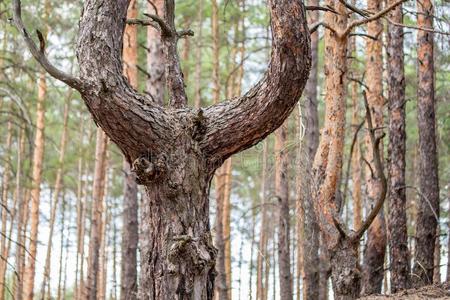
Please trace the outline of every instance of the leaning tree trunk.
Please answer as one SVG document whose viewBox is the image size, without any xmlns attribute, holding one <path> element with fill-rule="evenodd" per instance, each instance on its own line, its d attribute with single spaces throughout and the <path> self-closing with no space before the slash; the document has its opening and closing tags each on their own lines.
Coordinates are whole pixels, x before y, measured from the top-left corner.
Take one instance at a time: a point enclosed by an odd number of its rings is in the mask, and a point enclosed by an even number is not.
<svg viewBox="0 0 450 300">
<path fill-rule="evenodd" d="M 388 224 L 390 259 L 391 285 L 391 293 L 410 288 L 410 257 L 408 249 L 407 221 L 406 210 L 405 168 L 406 164 L 405 156 L 406 150 L 405 103 L 405 84 L 404 63 L 403 40 L 403 27 L 388 24 L 388 42 L 387 49 L 388 61 L 387 65 L 388 71 L 389 124 L 389 148 L 388 152 L 389 186 L 389 193 L 388 197 L 389 209 Z M 402 7 L 400 5 L 389 14 L 392 21 L 399 23 L 403 23 L 402 11 Z"/>
<path fill-rule="evenodd" d="M 283 123 L 295 106 L 306 83 L 310 67 L 309 30 L 306 23 L 304 6 L 300 0 L 272 0 L 268 1 L 273 36 L 271 61 L 264 77 L 244 96 L 199 110 L 186 108 L 187 100 L 175 43 L 181 34 L 174 29 L 174 0 L 165 1 L 165 23 L 154 17 L 161 27 L 161 35 L 165 49 L 167 86 L 171 109 L 166 109 L 154 103 L 149 95 L 140 94 L 132 88 L 122 75 L 122 41 L 126 20 L 127 0 L 110 1 L 86 0 L 79 26 L 77 53 L 80 70 L 80 79 L 65 73 L 52 66 L 38 49 L 25 29 L 21 17 L 19 0 L 14 0 L 14 21 L 34 56 L 50 74 L 79 90 L 94 119 L 124 154 L 136 174 L 138 184 L 144 185 L 147 201 L 142 221 L 149 226 L 147 241 L 149 246 L 142 250 L 141 276 L 149 282 L 148 289 L 143 291 L 140 299 L 212 299 L 214 288 L 214 269 L 216 250 L 212 244 L 209 220 L 209 187 L 214 172 L 227 158 L 260 142 Z M 96 288 L 89 280 L 89 287 Z"/>
<path fill-rule="evenodd" d="M 122 248 L 121 273 L 121 292 L 120 294 L 121 300 L 128 300 L 135 299 L 137 292 L 137 252 L 139 235 L 138 218 L 138 189 L 134 174 L 131 171 L 131 166 L 125 158 L 123 160 L 124 184 L 124 202 L 123 219 Z M 132 87 L 138 88 L 138 71 L 137 67 L 138 59 L 137 25 L 127 25 L 125 29 L 124 37 L 123 54 L 124 68 L 123 72 Z M 127 15 L 128 19 L 137 18 L 138 12 L 138 5 L 136 0 L 132 0 L 129 5 Z"/>
<path fill-rule="evenodd" d="M 384 104 L 382 78 L 383 71 L 382 40 L 383 27 L 380 19 L 367 24 L 367 33 L 376 39 L 366 39 L 366 52 L 367 98 L 375 128 L 381 128 L 376 131 L 377 136 L 383 131 L 379 130 L 384 126 L 383 121 L 383 112 Z M 381 292 L 384 270 L 384 261 L 387 241 L 386 236 L 386 227 L 383 209 L 382 208 L 368 230 L 368 236 L 366 248 L 364 252 L 364 259 L 361 295 L 368 295 Z M 381 193 L 382 186 L 381 179 L 374 176 L 368 167 L 366 171 L 367 192 L 368 202 L 373 206 Z M 367 0 L 368 10 L 374 13 L 381 10 L 381 1 L 377 0 Z M 366 159 L 373 168 L 375 159 L 371 151 L 367 151 L 366 155 Z M 366 149 L 372 149 L 373 147 L 370 137 L 370 132 L 366 136 Z M 382 150 L 381 157 L 383 157 Z"/>
<path fill-rule="evenodd" d="M 434 60 L 433 52 L 434 45 L 432 32 L 419 30 L 417 39 L 418 41 L 418 48 L 417 52 L 418 60 L 418 89 L 417 93 L 418 101 L 419 150 L 419 182 L 421 194 L 419 200 L 416 230 L 416 246 L 412 280 L 415 287 L 432 284 L 433 280 L 434 252 L 431 247 L 435 245 L 436 231 L 439 215 L 439 197 L 438 164 L 436 144 L 434 82 Z M 433 29 L 433 3 L 429 0 L 417 1 L 418 15 L 418 26 L 424 28 Z"/>
</svg>

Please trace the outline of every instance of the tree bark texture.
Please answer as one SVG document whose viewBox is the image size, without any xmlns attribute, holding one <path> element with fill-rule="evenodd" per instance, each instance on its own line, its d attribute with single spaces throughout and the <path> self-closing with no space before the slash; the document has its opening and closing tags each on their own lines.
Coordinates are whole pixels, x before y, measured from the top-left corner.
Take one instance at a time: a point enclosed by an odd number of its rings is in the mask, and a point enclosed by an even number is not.
<svg viewBox="0 0 450 300">
<path fill-rule="evenodd" d="M 325 101 L 326 105 L 325 118 L 325 123 L 321 138 L 315 158 L 313 168 L 313 188 L 314 210 L 330 257 L 331 275 L 336 299 L 352 299 L 359 297 L 360 285 L 360 274 L 357 257 L 357 248 L 354 242 L 349 239 L 343 238 L 336 225 L 339 209 L 336 197 L 338 185 L 342 168 L 342 162 L 345 134 L 345 89 L 344 84 L 347 68 L 347 36 L 341 36 L 330 30 L 325 30 L 325 64 L 324 68 L 326 77 L 325 86 Z M 325 3 L 338 12 L 338 15 L 330 12 L 325 12 L 325 22 L 338 31 L 345 31 L 347 27 L 347 10 L 341 2 L 329 0 Z"/>
<path fill-rule="evenodd" d="M 366 65 L 367 99 L 375 128 L 381 128 L 384 126 L 383 119 L 383 112 L 384 104 L 382 79 L 383 71 L 382 42 L 383 27 L 380 19 L 367 24 L 367 33 L 377 39 L 366 39 Z M 386 236 L 386 227 L 383 209 L 382 208 L 369 228 L 367 244 L 364 253 L 364 262 L 362 282 L 362 295 L 368 295 L 381 292 L 384 270 L 384 261 L 387 241 Z M 365 173 L 366 177 L 368 202 L 373 206 L 381 193 L 382 186 L 381 179 L 372 174 L 368 167 Z M 367 0 L 367 6 L 368 10 L 375 13 L 381 10 L 381 1 L 377 0 Z M 370 150 L 365 153 L 366 159 L 374 170 L 375 162 L 375 158 Z M 370 133 L 366 135 L 366 149 L 373 149 Z M 380 129 L 375 132 L 376 136 L 380 135 L 383 130 Z"/>
<path fill-rule="evenodd" d="M 279 212 L 278 217 L 278 250 L 280 297 L 281 300 L 292 300 L 293 298 L 292 282 L 290 257 L 290 221 L 289 198 L 288 175 L 288 155 L 286 147 L 287 133 L 287 124 L 285 123 L 280 128 L 275 131 L 275 194 L 278 201 Z"/>
<path fill-rule="evenodd" d="M 165 85 L 165 64 L 164 49 L 161 38 L 161 33 L 156 29 L 151 26 L 147 26 L 147 66 L 148 78 L 146 84 L 146 90 L 151 96 L 154 102 L 163 105 L 164 101 Z M 164 18 L 164 0 L 153 0 L 147 4 L 148 13 L 157 15 L 162 18 Z"/>
<path fill-rule="evenodd" d="M 86 0 L 79 26 L 77 52 L 80 74 L 78 79 L 53 68 L 34 50 L 35 57 L 55 76 L 80 91 L 82 97 L 95 121 L 121 150 L 136 174 L 138 183 L 144 186 L 147 199 L 142 220 L 150 227 L 147 246 L 142 251 L 141 276 L 150 283 L 140 299 L 212 299 L 214 287 L 214 266 L 216 251 L 212 244 L 209 220 L 209 186 L 215 170 L 229 157 L 260 142 L 283 123 L 295 106 L 307 81 L 310 67 L 310 42 L 304 7 L 300 0 L 272 0 L 268 2 L 273 36 L 271 60 L 267 71 L 262 79 L 244 95 L 232 101 L 225 101 L 200 110 L 187 108 L 179 83 L 183 81 L 177 69 L 176 44 L 163 38 L 167 53 L 171 54 L 171 60 L 166 62 L 166 71 L 175 68 L 170 72 L 173 82 L 167 85 L 172 109 L 165 109 L 153 101 L 150 96 L 139 94 L 122 75 L 122 48 L 128 1 L 120 0 L 112 2 L 97 0 Z M 95 291 L 95 281 L 89 276 L 87 293 L 91 299 L 95 297 L 88 291 Z M 15 1 L 15 24 L 21 28 L 19 7 Z M 96 253 L 92 253 L 90 260 L 90 270 L 95 270 Z M 173 16 L 166 12 L 166 18 L 173 26 Z M 102 220 L 96 217 L 93 224 L 93 232 L 97 232 L 95 220 Z M 167 1 L 165 8 L 169 8 L 173 1 Z M 102 216 L 95 207 L 96 215 Z M 26 43 L 32 44 L 25 36 Z"/>
<path fill-rule="evenodd" d="M 319 282 L 320 274 L 319 241 L 320 235 L 319 228 L 314 211 L 314 206 L 311 191 L 311 176 L 310 172 L 319 142 L 319 124 L 317 91 L 318 65 L 318 45 L 319 39 L 318 32 L 314 32 L 311 36 L 311 46 L 312 62 L 310 75 L 305 90 L 304 111 L 305 133 L 303 145 L 300 146 L 299 156 L 300 160 L 298 172 L 299 180 L 299 197 L 298 201 L 301 202 L 301 211 L 304 215 L 303 226 L 303 237 L 300 241 L 302 249 L 301 253 L 302 257 L 303 277 L 303 294 L 305 299 L 319 299 Z M 313 24 L 318 21 L 319 17 L 318 11 L 308 11 L 309 18 L 309 22 Z M 308 3 L 313 6 L 319 5 L 319 1 L 313 0 Z"/>
<path fill-rule="evenodd" d="M 389 141 L 388 156 L 389 188 L 388 203 L 389 207 L 388 226 L 389 248 L 390 253 L 391 293 L 410 288 L 410 256 L 408 247 L 407 224 L 406 207 L 405 168 L 406 164 L 405 155 L 406 154 L 405 91 L 404 56 L 403 45 L 403 27 L 388 24 L 387 44 L 387 52 L 389 115 Z M 403 23 L 402 9 L 401 5 L 390 12 L 389 16 L 394 22 Z"/>
<path fill-rule="evenodd" d="M 417 92 L 418 104 L 419 148 L 419 185 L 421 194 L 419 200 L 416 230 L 416 245 L 412 280 L 415 287 L 418 287 L 433 283 L 434 251 L 430 251 L 430 247 L 435 244 L 437 226 L 439 214 L 439 197 L 438 164 L 436 144 L 435 113 L 434 82 L 434 58 L 433 54 L 434 48 L 433 33 L 419 30 L 417 35 L 418 45 L 417 55 L 418 61 L 418 88 Z M 417 2 L 418 16 L 417 25 L 424 28 L 433 29 L 433 1 L 426 0 Z"/>
<path fill-rule="evenodd" d="M 135 299 L 137 295 L 137 252 L 139 236 L 138 215 L 138 188 L 135 178 L 135 174 L 131 172 L 131 167 L 128 161 L 124 158 L 123 162 L 124 180 L 124 201 L 123 222 L 124 226 L 122 236 L 121 282 L 121 300 L 128 300 Z M 137 26 L 133 25 L 127 25 L 125 29 L 124 36 L 123 52 L 124 74 L 133 88 L 137 89 L 138 85 L 138 68 L 137 70 L 138 57 Z M 136 0 L 132 0 L 128 6 L 127 17 L 130 19 L 137 18 L 138 12 L 138 5 Z M 148 58 L 150 57 L 151 47 L 156 42 L 148 41 Z M 147 39 L 151 33 L 149 28 Z M 157 85 L 152 87 L 157 89 Z M 161 40 L 157 38 L 153 40 Z"/>
</svg>

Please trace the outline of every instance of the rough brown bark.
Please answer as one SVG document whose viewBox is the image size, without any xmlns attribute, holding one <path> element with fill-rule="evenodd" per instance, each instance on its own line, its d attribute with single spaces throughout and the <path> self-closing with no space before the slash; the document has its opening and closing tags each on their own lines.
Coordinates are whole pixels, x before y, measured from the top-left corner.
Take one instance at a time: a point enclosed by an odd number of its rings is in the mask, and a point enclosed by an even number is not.
<svg viewBox="0 0 450 300">
<path fill-rule="evenodd" d="M 97 300 L 99 286 L 98 277 L 100 261 L 100 251 L 101 239 L 103 208 L 105 176 L 106 172 L 106 161 L 107 143 L 108 139 L 101 128 L 97 128 L 96 141 L 95 166 L 93 187 L 92 202 L 91 229 L 89 244 L 88 271 L 86 283 L 83 293 L 83 299 L 90 300 Z"/>
<path fill-rule="evenodd" d="M 213 291 L 215 250 L 211 242 L 208 193 L 213 174 L 220 164 L 232 155 L 258 143 L 282 124 L 297 103 L 307 79 L 310 65 L 309 31 L 306 23 L 304 6 L 299 0 L 271 0 L 268 4 L 270 12 L 273 37 L 271 62 L 265 75 L 259 83 L 242 97 L 211 106 L 202 110 L 184 109 L 165 109 L 153 103 L 150 97 L 137 93 L 122 76 L 121 51 L 128 1 L 105 2 L 98 0 L 86 0 L 79 28 L 77 54 L 80 70 L 80 79 L 59 71 L 41 57 L 30 39 L 25 38 L 34 55 L 50 73 L 79 90 L 94 119 L 123 152 L 128 161 L 132 163 L 139 183 L 145 186 L 145 191 L 148 201 L 147 213 L 141 219 L 149 225 L 148 248 L 143 249 L 142 276 L 151 283 L 149 289 L 139 298 L 186 299 L 212 299 Z M 15 0 L 14 18 L 16 26 L 23 29 L 23 24 L 20 19 L 20 7 Z M 182 96 L 174 85 L 168 84 L 170 94 Z M 179 107 L 179 98 L 170 99 L 174 107 Z M 171 78 L 179 82 L 182 78 Z"/>
<path fill-rule="evenodd" d="M 389 189 L 388 201 L 389 207 L 388 226 L 389 248 L 390 252 L 391 292 L 395 293 L 410 287 L 410 256 L 408 248 L 406 205 L 405 174 L 405 170 L 406 162 L 405 158 L 406 150 L 405 105 L 406 105 L 405 92 L 404 57 L 403 46 L 403 27 L 388 24 L 387 47 L 388 63 L 387 61 L 388 76 L 389 120 L 389 142 L 388 155 Z M 399 23 L 403 23 L 402 9 L 401 5 L 390 12 L 389 16 L 392 21 Z"/>
<path fill-rule="evenodd" d="M 275 194 L 278 200 L 279 211 L 278 216 L 278 253 L 279 273 L 280 295 L 280 299 L 284 300 L 293 299 L 292 282 L 290 257 L 290 223 L 289 200 L 288 177 L 288 155 L 286 147 L 287 131 L 287 124 L 285 123 L 280 128 L 275 131 Z"/>
<path fill-rule="evenodd" d="M 134 174 L 131 171 L 131 167 L 128 161 L 124 157 L 123 161 L 124 181 L 124 199 L 123 222 L 124 226 L 122 236 L 121 282 L 121 300 L 128 300 L 135 299 L 137 295 L 137 252 L 139 236 L 138 219 L 138 189 Z M 123 50 L 124 74 L 132 87 L 136 89 L 138 86 L 138 72 L 137 68 L 138 58 L 137 26 L 133 26 L 127 25 L 125 29 Z M 152 80 L 155 85 L 150 86 L 151 77 L 148 82 L 149 84 L 148 89 L 153 96 L 159 99 L 160 103 L 162 102 L 161 86 L 157 84 L 162 81 Z M 132 0 L 128 6 L 127 17 L 130 19 L 137 18 L 138 12 L 138 5 L 136 0 Z M 148 53 L 147 57 L 150 66 L 153 60 L 151 54 L 156 52 L 155 43 L 161 39 L 158 38 L 148 41 Z M 148 30 L 148 34 L 147 38 L 150 38 L 155 29 L 152 28 L 153 31 Z M 157 67 L 156 70 L 150 70 L 150 75 L 158 71 Z M 164 65 L 159 62 L 158 66 Z"/>
<path fill-rule="evenodd" d="M 430 245 L 435 245 L 436 231 L 439 214 L 439 197 L 438 164 L 436 144 L 434 84 L 434 50 L 433 33 L 424 31 L 418 31 L 418 48 L 417 52 L 418 64 L 418 88 L 417 92 L 418 102 L 419 152 L 419 186 L 421 194 L 419 200 L 416 230 L 416 245 L 412 280 L 415 287 L 431 284 L 433 280 L 434 251 L 430 251 Z M 429 0 L 417 1 L 418 16 L 417 25 L 424 28 L 433 29 L 433 3 Z"/>
<path fill-rule="evenodd" d="M 303 294 L 305 299 L 319 299 L 319 293 L 320 264 L 319 255 L 319 229 L 315 215 L 313 205 L 313 201 L 311 193 L 311 176 L 310 172 L 319 141 L 319 130 L 317 90 L 318 64 L 318 44 L 319 40 L 318 31 L 311 35 L 311 44 L 312 62 L 310 76 L 305 88 L 304 117 L 305 135 L 303 144 L 300 148 L 299 154 L 300 162 L 298 167 L 299 185 L 299 200 L 302 209 L 300 211 L 304 214 L 303 229 L 301 242 L 302 250 L 301 252 L 302 258 L 298 260 L 303 264 Z M 318 11 L 309 11 L 309 22 L 313 24 L 318 21 L 319 17 Z M 314 6 L 319 5 L 319 1 L 313 0 L 308 4 Z"/>
<path fill-rule="evenodd" d="M 383 108 L 384 104 L 382 80 L 383 69 L 382 46 L 382 39 L 383 27 L 380 20 L 376 20 L 367 24 L 367 33 L 377 39 L 366 39 L 366 51 L 367 97 L 375 128 L 381 128 L 384 126 L 383 121 Z M 362 282 L 362 295 L 368 295 L 381 292 L 384 270 L 384 260 L 387 242 L 386 235 L 386 228 L 384 214 L 383 210 L 381 210 L 368 230 L 368 238 L 364 254 L 364 262 Z M 374 176 L 368 167 L 366 171 L 367 192 L 368 202 L 373 206 L 377 200 L 381 192 L 381 179 Z M 381 10 L 381 1 L 377 0 L 367 0 L 367 6 L 368 10 L 374 13 Z M 374 158 L 370 150 L 366 152 L 366 159 L 370 165 L 374 165 Z M 369 133 L 366 137 L 366 149 L 373 149 Z M 375 133 L 378 135 L 380 130 Z"/>
<path fill-rule="evenodd" d="M 161 105 L 164 103 L 165 79 L 165 62 L 163 45 L 161 39 L 161 35 L 159 31 L 151 26 L 147 26 L 147 71 L 149 75 L 146 86 L 146 90 L 155 102 Z M 155 14 L 163 18 L 164 16 L 164 0 L 154 0 L 147 3 L 147 9 L 150 14 Z"/>
</svg>

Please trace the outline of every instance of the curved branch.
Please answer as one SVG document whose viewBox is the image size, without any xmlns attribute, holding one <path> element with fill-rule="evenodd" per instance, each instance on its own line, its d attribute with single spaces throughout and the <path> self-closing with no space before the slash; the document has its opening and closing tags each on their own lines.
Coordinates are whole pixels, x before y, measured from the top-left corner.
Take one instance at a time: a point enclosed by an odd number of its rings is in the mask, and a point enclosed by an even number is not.
<svg viewBox="0 0 450 300">
<path fill-rule="evenodd" d="M 384 132 L 380 137 L 375 137 L 375 131 L 373 127 L 371 115 L 367 98 L 365 91 L 363 93 L 366 111 L 366 116 L 371 143 L 374 147 L 372 148 L 376 171 L 381 183 L 381 191 L 378 199 L 375 205 L 370 213 L 367 218 L 358 230 L 350 237 L 353 242 L 358 242 L 365 232 L 370 226 L 376 217 L 383 206 L 387 191 L 387 180 L 385 176 L 381 159 L 380 150 L 380 145 L 381 141 L 385 135 Z"/>
<path fill-rule="evenodd" d="M 388 6 L 384 9 L 374 14 L 367 18 L 359 20 L 356 20 L 349 24 L 345 31 L 342 34 L 343 37 L 346 36 L 351 33 L 351 32 L 355 27 L 366 24 L 370 22 L 374 21 L 383 17 L 389 12 L 396 7 L 404 2 L 408 1 L 406 0 L 399 0 L 395 2 Z"/>
<path fill-rule="evenodd" d="M 311 63 L 309 32 L 307 25 L 305 8 L 300 0 L 269 0 L 268 5 L 271 15 L 271 26 L 273 35 L 271 60 L 264 78 L 260 81 L 243 96 L 232 101 L 227 101 L 204 109 L 204 124 L 206 129 L 204 136 L 200 141 L 200 146 L 212 163 L 220 163 L 233 154 L 248 148 L 256 144 L 280 126 L 292 111 L 300 97 L 308 77 Z"/>
<path fill-rule="evenodd" d="M 13 21 L 16 27 L 20 33 L 23 37 L 28 48 L 33 56 L 44 69 L 53 77 L 80 91 L 84 88 L 84 86 L 81 80 L 71 75 L 60 70 L 50 63 L 45 54 L 45 42 L 41 33 L 37 29 L 37 34 L 40 41 L 40 50 L 30 36 L 23 23 L 21 15 L 21 0 L 13 0 Z"/>
</svg>

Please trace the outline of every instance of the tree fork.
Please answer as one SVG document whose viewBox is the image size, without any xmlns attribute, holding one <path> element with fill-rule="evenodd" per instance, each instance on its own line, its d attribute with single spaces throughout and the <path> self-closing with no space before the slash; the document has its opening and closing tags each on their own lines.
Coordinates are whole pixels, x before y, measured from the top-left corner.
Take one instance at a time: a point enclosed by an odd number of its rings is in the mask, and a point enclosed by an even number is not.
<svg viewBox="0 0 450 300">
<path fill-rule="evenodd" d="M 232 101 L 225 101 L 200 110 L 187 108 L 179 109 L 165 109 L 152 101 L 150 96 L 140 94 L 134 90 L 122 75 L 122 39 L 126 22 L 127 0 L 110 1 L 88 0 L 84 2 L 83 14 L 80 21 L 77 50 L 80 73 L 78 78 L 60 71 L 48 62 L 44 54 L 39 51 L 25 30 L 20 15 L 20 1 L 14 0 L 14 20 L 19 30 L 23 34 L 34 57 L 56 78 L 62 80 L 79 91 L 95 121 L 121 150 L 130 163 L 141 157 L 164 158 L 164 173 L 145 182 L 145 193 L 149 200 L 147 212 L 141 218 L 151 230 L 146 238 L 150 248 L 143 249 L 141 273 L 153 285 L 141 295 L 139 299 L 212 299 L 214 283 L 214 265 L 216 250 L 212 245 L 209 220 L 209 188 L 214 171 L 229 157 L 258 143 L 281 125 L 296 105 L 306 83 L 311 65 L 309 31 L 306 23 L 305 8 L 300 0 L 272 0 L 268 2 L 273 36 L 271 61 L 264 77 L 245 95 Z M 182 77 L 171 79 L 183 81 Z M 173 89 L 169 94 L 177 92 Z"/>
</svg>

